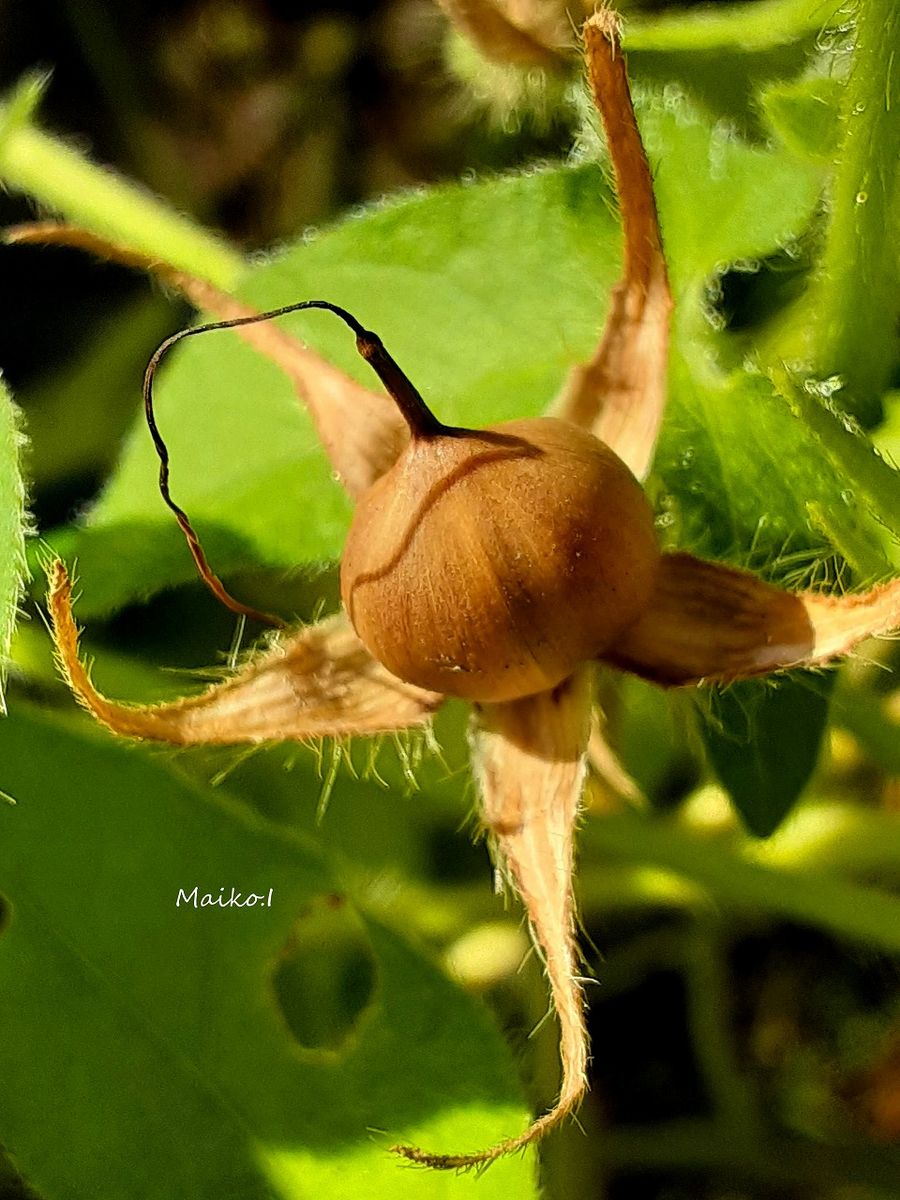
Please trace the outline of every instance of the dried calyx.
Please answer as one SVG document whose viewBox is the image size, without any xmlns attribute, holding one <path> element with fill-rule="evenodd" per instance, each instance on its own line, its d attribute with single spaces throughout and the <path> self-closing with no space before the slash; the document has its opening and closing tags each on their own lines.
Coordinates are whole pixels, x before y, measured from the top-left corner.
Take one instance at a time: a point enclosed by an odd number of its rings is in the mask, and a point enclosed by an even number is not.
<svg viewBox="0 0 900 1200">
<path fill-rule="evenodd" d="M 585 430 L 554 417 L 516 420 L 477 431 L 446 426 L 437 419 L 378 338 L 342 307 L 313 299 L 250 317 L 195 327 L 165 342 L 150 363 L 145 388 L 147 415 L 161 459 L 160 484 L 185 533 L 202 575 L 220 598 L 236 611 L 263 616 L 231 599 L 208 567 L 190 522 L 168 493 L 167 454 L 152 413 L 152 374 L 164 351 L 179 338 L 309 308 L 325 308 L 342 318 L 355 333 L 358 351 L 376 371 L 409 427 L 410 439 L 394 465 L 359 498 L 341 564 L 341 595 L 350 620 L 367 650 L 402 680 L 424 688 L 477 701 L 512 700 L 553 688 L 571 675 L 580 663 L 599 657 L 646 608 L 653 592 L 659 559 L 652 512 L 635 477 L 615 453 Z"/>
</svg>

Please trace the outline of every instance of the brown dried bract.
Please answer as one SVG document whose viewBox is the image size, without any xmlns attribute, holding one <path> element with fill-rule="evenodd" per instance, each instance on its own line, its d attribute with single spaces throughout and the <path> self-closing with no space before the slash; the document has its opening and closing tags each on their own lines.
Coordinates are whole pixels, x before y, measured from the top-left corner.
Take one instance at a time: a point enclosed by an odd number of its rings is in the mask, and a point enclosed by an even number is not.
<svg viewBox="0 0 900 1200">
<path fill-rule="evenodd" d="M 586 22 L 583 32 L 590 85 L 603 124 L 616 181 L 624 234 L 624 276 L 614 288 L 604 332 L 594 357 L 573 369 L 554 407 L 559 415 L 590 430 L 600 440 L 612 447 L 640 480 L 647 477 L 665 407 L 669 333 L 672 302 L 649 166 L 643 148 L 629 91 L 625 62 L 620 51 L 617 16 L 605 9 Z"/>
<path fill-rule="evenodd" d="M 201 694 L 172 703 L 149 706 L 127 706 L 110 701 L 96 690 L 78 654 L 78 633 L 72 611 L 71 581 L 63 564 L 57 560 L 50 570 L 48 601 L 60 663 L 74 692 L 95 718 L 117 734 L 180 745 L 254 743 L 273 740 L 299 740 L 327 736 L 339 737 L 389 732 L 427 724 L 444 697 L 415 687 L 393 676 L 366 652 L 343 613 L 278 639 L 270 649 L 257 655 L 241 670 Z"/>
<path fill-rule="evenodd" d="M 407 1145 L 394 1148 L 406 1158 L 432 1167 L 459 1168 L 492 1161 L 541 1137 L 576 1109 L 586 1090 L 589 1053 L 575 939 L 575 914 L 572 887 L 574 857 L 573 840 L 584 783 L 591 708 L 590 671 L 584 668 L 558 688 L 514 702 L 476 707 L 471 732 L 473 770 L 482 795 L 482 820 L 492 842 L 497 866 L 522 900 L 533 936 L 543 959 L 560 1028 L 560 1054 L 564 1076 L 556 1104 L 521 1133 L 477 1154 L 435 1155 Z"/>
<path fill-rule="evenodd" d="M 833 596 L 810 592 L 790 593 L 761 581 L 750 572 L 698 559 L 689 554 L 676 553 L 663 556 L 654 596 L 642 617 L 623 636 L 607 659 L 615 665 L 661 684 L 676 686 L 747 678 L 793 667 L 822 666 L 851 651 L 863 638 L 890 632 L 900 626 L 900 578 L 859 595 Z"/>
</svg>

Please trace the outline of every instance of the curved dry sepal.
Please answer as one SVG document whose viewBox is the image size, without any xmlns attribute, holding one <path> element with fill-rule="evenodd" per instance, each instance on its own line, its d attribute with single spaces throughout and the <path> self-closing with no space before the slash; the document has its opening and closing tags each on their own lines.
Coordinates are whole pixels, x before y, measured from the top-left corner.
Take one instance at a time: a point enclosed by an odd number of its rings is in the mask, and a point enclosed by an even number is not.
<svg viewBox="0 0 900 1200">
<path fill-rule="evenodd" d="M 900 578 L 861 593 L 838 596 L 811 592 L 788 592 L 760 580 L 748 571 L 700 560 L 685 552 L 663 555 L 654 597 L 642 617 L 619 639 L 614 651 L 604 656 L 607 662 L 661 684 L 673 686 L 726 681 L 766 674 L 779 669 L 824 665 L 849 652 L 866 637 L 885 634 L 900 628 Z"/>
<path fill-rule="evenodd" d="M 393 401 L 387 395 L 364 388 L 271 321 L 235 328 L 236 334 L 275 363 L 288 375 L 301 399 L 305 402 L 327 455 L 349 494 L 355 499 L 392 466 L 408 441 L 408 430 Z M 5 230 L 4 241 L 15 244 L 53 244 L 79 248 L 98 257 L 149 272 L 184 295 L 195 306 L 223 321 L 254 315 L 257 311 L 207 281 L 76 227 L 50 222 L 21 225 Z"/>
<path fill-rule="evenodd" d="M 564 10 L 537 0 L 517 0 L 514 13 L 506 11 L 509 6 L 493 3 L 489 0 L 437 0 L 440 6 L 454 24 L 488 60 L 502 64 L 526 68 L 535 67 L 555 71 L 568 69 L 569 57 L 565 52 L 567 28 Z"/>
<path fill-rule="evenodd" d="M 636 804 L 643 800 L 643 795 L 639 786 L 626 769 L 607 739 L 604 715 L 595 706 L 592 713 L 590 734 L 588 746 L 588 763 L 595 779 L 599 782 L 607 795 Z"/>
<path fill-rule="evenodd" d="M 64 565 L 58 560 L 50 566 L 48 601 L 58 659 L 73 691 L 96 719 L 118 734 L 181 745 L 246 743 L 392 732 L 426 724 L 444 697 L 398 680 L 367 653 L 343 613 L 281 638 L 269 649 L 256 653 L 242 669 L 200 694 L 179 701 L 151 706 L 127 706 L 110 701 L 96 691 L 78 654 L 78 632 L 72 612 L 71 583 Z"/>
<path fill-rule="evenodd" d="M 576 1108 L 587 1088 L 588 1047 L 582 990 L 578 977 L 572 888 L 574 831 L 584 782 L 591 699 L 590 672 L 585 670 L 553 690 L 520 700 L 476 707 L 472 732 L 473 766 L 482 794 L 482 818 L 493 845 L 497 864 L 522 899 L 534 939 L 543 959 L 560 1028 L 561 1088 L 556 1104 L 523 1132 L 487 1149 L 467 1154 L 440 1155 L 404 1145 L 393 1148 L 411 1161 L 438 1168 L 454 1169 L 486 1164 L 538 1140 Z"/>
<path fill-rule="evenodd" d="M 590 430 L 616 452 L 640 480 L 647 477 L 665 407 L 669 333 L 672 303 L 650 171 L 634 114 L 624 59 L 621 54 L 617 16 L 606 8 L 588 19 L 583 28 L 587 67 L 594 100 L 602 120 L 614 170 L 624 235 L 623 277 L 612 292 L 609 312 L 598 348 L 590 360 L 573 368 L 553 407 L 553 412 Z"/>
</svg>

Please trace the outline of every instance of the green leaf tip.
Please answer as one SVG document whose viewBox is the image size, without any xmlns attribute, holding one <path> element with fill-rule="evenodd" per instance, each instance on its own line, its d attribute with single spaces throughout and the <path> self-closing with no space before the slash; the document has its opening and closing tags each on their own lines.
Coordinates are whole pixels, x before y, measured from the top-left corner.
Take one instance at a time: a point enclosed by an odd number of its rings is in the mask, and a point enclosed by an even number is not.
<svg viewBox="0 0 900 1200">
<path fill-rule="evenodd" d="M 21 85 L 12 103 L 0 109 L 0 182 L 11 189 L 22 192 L 71 223 L 146 258 L 157 259 L 218 286 L 232 288 L 246 267 L 242 255 L 221 237 L 182 214 L 138 184 L 95 162 L 62 139 L 44 131 L 30 119 L 42 87 L 38 76 Z"/>
<path fill-rule="evenodd" d="M 828 717 L 828 700 L 834 676 L 797 674 L 777 681 L 743 681 L 732 685 L 714 697 L 711 711 L 701 716 L 701 732 L 710 762 L 750 833 L 760 838 L 769 838 L 791 811 L 815 768 Z"/>
<path fill-rule="evenodd" d="M 0 104 L 0 148 L 6 140 L 30 123 L 42 99 L 51 79 L 51 73 L 47 71 L 34 70 L 28 72 L 23 76 Z"/>
</svg>

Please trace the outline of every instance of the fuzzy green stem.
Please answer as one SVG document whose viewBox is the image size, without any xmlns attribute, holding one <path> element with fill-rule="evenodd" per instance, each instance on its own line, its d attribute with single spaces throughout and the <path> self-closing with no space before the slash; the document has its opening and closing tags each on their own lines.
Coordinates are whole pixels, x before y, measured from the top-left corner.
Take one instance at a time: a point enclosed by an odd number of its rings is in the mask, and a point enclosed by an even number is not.
<svg viewBox="0 0 900 1200">
<path fill-rule="evenodd" d="M 25 490 L 19 466 L 20 453 L 24 442 L 17 409 L 0 379 L 0 714 L 5 712 L 3 688 L 8 660 L 26 573 L 25 556 L 25 537 L 27 526 L 25 503 Z"/>
<path fill-rule="evenodd" d="M 897 184 L 900 153 L 900 10 L 895 0 L 857 0 L 852 69 L 843 96 L 841 114 L 843 133 L 829 195 L 830 218 L 818 272 L 803 306 L 816 317 L 812 330 L 813 370 L 819 378 L 839 374 L 864 406 L 861 414 L 871 417 L 875 401 L 884 388 L 897 352 L 897 322 L 900 315 L 900 269 L 896 241 L 900 209 Z"/>
<path fill-rule="evenodd" d="M 232 289 L 243 268 L 242 257 L 218 238 L 171 209 L 140 187 L 97 165 L 59 139 L 42 131 L 29 121 L 12 123 L 0 145 L 0 179 L 6 186 L 29 195 L 69 221 L 189 273 L 201 277 L 224 289 Z M 0 124 L 4 114 L 0 108 Z"/>
</svg>

